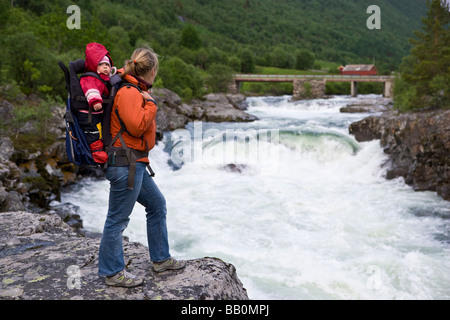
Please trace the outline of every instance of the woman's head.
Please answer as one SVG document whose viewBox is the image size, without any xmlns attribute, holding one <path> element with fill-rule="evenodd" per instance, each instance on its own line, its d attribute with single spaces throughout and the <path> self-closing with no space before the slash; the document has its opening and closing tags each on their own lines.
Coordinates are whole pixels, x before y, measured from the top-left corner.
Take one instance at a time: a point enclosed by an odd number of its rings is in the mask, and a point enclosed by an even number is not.
<svg viewBox="0 0 450 320">
<path fill-rule="evenodd" d="M 135 50 L 132 55 L 130 60 L 125 61 L 124 75 L 131 74 L 143 78 L 147 77 L 153 74 L 153 80 L 159 68 L 159 63 L 158 56 L 151 48 L 147 47 L 143 47 Z"/>
</svg>

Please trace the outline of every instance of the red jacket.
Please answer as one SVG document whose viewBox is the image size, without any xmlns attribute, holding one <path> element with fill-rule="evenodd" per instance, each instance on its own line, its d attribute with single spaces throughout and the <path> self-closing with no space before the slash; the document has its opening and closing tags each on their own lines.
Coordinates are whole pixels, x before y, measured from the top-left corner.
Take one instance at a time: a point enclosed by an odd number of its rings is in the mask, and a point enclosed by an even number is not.
<svg viewBox="0 0 450 320">
<path fill-rule="evenodd" d="M 122 135 L 127 146 L 140 151 L 149 151 L 155 146 L 157 103 L 153 100 L 144 101 L 143 97 L 139 91 L 133 87 L 122 87 L 116 95 L 111 115 L 111 134 L 114 138 L 121 129 L 120 123 L 115 111 L 117 109 L 119 113 L 119 117 L 124 123 L 129 133 L 125 132 Z M 126 75 L 123 79 L 126 81 L 138 86 L 145 91 L 145 85 L 141 84 L 136 78 L 130 75 Z M 148 156 L 137 161 L 149 163 Z M 115 142 L 114 146 L 119 147 L 121 146 L 120 138 Z M 123 69 L 117 71 L 123 74 Z"/>
<path fill-rule="evenodd" d="M 103 103 L 102 95 L 109 96 L 109 91 L 107 87 L 103 82 L 96 78 L 88 76 L 81 78 L 80 83 L 87 100 L 91 108 L 97 103 Z M 111 62 L 111 68 L 113 65 L 112 60 L 109 53 L 103 45 L 98 43 L 89 43 L 86 48 L 85 72 L 92 72 L 97 73 L 97 68 L 98 64 L 103 57 L 108 56 Z M 103 80 L 108 81 L 110 80 L 109 77 L 101 73 L 100 76 Z"/>
</svg>

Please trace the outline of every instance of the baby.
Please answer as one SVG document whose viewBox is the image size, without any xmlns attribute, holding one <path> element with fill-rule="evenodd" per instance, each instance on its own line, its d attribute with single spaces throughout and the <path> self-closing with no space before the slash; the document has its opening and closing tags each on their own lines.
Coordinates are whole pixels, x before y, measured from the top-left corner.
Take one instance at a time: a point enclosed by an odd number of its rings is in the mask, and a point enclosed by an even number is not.
<svg viewBox="0 0 450 320">
<path fill-rule="evenodd" d="M 103 150 L 103 143 L 101 133 L 101 127 L 103 112 L 103 97 L 109 97 L 110 85 L 109 81 L 112 69 L 112 60 L 108 52 L 104 46 L 98 43 L 89 43 L 86 48 L 85 72 L 93 72 L 99 75 L 102 80 L 96 77 L 87 75 L 81 77 L 80 83 L 90 108 L 80 110 L 77 114 L 80 127 L 84 130 L 86 138 L 91 150 L 95 163 L 103 164 L 107 162 L 108 156 Z"/>
</svg>

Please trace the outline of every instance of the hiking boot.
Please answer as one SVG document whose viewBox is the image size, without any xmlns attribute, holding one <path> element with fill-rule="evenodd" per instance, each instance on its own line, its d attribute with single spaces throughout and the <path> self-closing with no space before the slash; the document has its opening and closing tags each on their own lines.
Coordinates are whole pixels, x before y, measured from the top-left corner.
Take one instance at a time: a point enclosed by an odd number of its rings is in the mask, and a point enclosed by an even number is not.
<svg viewBox="0 0 450 320">
<path fill-rule="evenodd" d="M 153 270 L 156 272 L 162 272 L 168 270 L 176 270 L 184 268 L 186 265 L 186 261 L 179 261 L 174 258 L 170 257 L 170 258 L 162 262 L 153 262 Z"/>
<path fill-rule="evenodd" d="M 139 277 L 128 272 L 124 269 L 115 275 L 114 276 L 106 277 L 106 284 L 112 286 L 129 288 L 138 286 L 142 284 L 144 280 L 142 277 Z"/>
</svg>

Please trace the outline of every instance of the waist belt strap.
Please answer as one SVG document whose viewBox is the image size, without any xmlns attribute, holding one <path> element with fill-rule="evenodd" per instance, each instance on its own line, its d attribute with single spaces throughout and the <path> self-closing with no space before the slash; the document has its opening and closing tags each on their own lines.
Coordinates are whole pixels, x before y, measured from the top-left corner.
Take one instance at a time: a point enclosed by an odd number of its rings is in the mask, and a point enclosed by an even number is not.
<svg viewBox="0 0 450 320">
<path fill-rule="evenodd" d="M 136 169 L 136 161 L 137 159 L 135 154 L 131 150 L 133 149 L 128 149 L 129 152 L 127 152 L 127 158 L 129 159 L 130 167 L 129 165 L 128 184 L 128 188 L 133 190 L 135 177 Z"/>
<path fill-rule="evenodd" d="M 136 167 L 137 159 L 143 158 L 148 156 L 148 152 L 140 151 L 131 148 L 125 147 L 107 147 L 108 159 L 108 166 L 129 166 L 129 172 L 127 186 L 128 189 L 133 189 L 134 185 L 136 171 Z M 147 167 L 151 176 L 154 178 L 155 174 L 149 164 Z"/>
</svg>

